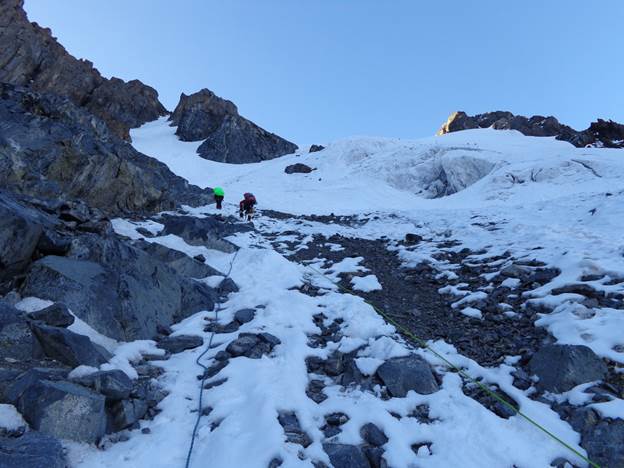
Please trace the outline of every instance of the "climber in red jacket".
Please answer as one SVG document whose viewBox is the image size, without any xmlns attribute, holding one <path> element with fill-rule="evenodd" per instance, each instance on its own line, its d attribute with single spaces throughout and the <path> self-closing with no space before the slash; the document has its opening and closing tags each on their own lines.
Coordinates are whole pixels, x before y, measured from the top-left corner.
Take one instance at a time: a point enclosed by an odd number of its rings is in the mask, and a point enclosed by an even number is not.
<svg viewBox="0 0 624 468">
<path fill-rule="evenodd" d="M 254 212 L 254 207 L 257 203 L 255 196 L 251 193 L 245 193 L 243 200 L 239 204 L 239 213 L 240 219 L 247 215 L 247 220 L 251 222 Z"/>
</svg>

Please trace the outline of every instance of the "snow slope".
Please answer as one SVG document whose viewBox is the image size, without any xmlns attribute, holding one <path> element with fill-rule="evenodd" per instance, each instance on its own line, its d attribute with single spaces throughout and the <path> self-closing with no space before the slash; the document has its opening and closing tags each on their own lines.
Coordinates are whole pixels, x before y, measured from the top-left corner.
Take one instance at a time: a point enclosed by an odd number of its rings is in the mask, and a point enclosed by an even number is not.
<svg viewBox="0 0 624 468">
<path fill-rule="evenodd" d="M 470 130 L 411 141 L 377 138 L 354 138 L 331 144 L 324 151 L 308 154 L 295 154 L 255 164 L 231 165 L 204 160 L 195 153 L 196 144 L 180 142 L 164 118 L 132 131 L 132 138 L 136 148 L 166 163 L 172 171 L 203 187 L 219 185 L 226 189 L 226 205 L 234 206 L 243 192 L 252 191 L 259 201 L 259 206 L 293 213 L 354 215 L 374 212 L 383 218 L 380 226 L 375 223 L 357 232 L 359 236 L 399 238 L 409 232 L 417 232 L 432 240 L 452 237 L 474 251 L 486 249 L 491 256 L 510 252 L 517 258 L 535 258 L 538 247 L 540 260 L 563 271 L 561 276 L 547 288 L 535 291 L 536 298 L 547 296 L 553 288 L 577 281 L 584 275 L 607 275 L 593 287 L 606 292 L 620 290 L 622 286 L 609 287 L 606 283 L 624 277 L 624 170 L 624 153 L 620 150 L 576 147 L 553 138 L 526 137 L 518 132 L 487 129 Z M 624 363 L 624 354 L 614 350 L 618 345 L 620 330 L 624 330 L 624 317 L 617 311 L 606 309 L 588 319 L 563 300 L 561 307 L 540 322 L 563 343 L 585 344 L 601 355 Z M 440 166 L 444 169 L 446 182 L 456 193 L 432 199 L 432 189 L 440 181 Z M 284 167 L 295 162 L 302 162 L 316 169 L 308 174 L 284 174 Z M 437 262 L 427 254 L 403 252 L 404 260 L 409 263 Z"/>
<path fill-rule="evenodd" d="M 507 206 L 558 199 L 572 195 L 621 191 L 624 187 L 624 161 L 620 150 L 598 149 L 578 149 L 567 143 L 550 138 L 525 137 L 518 132 L 483 129 L 466 131 L 412 141 L 376 138 L 353 138 L 330 144 L 324 151 L 307 154 L 298 153 L 259 163 L 232 165 L 204 160 L 195 153 L 199 143 L 180 142 L 164 117 L 130 132 L 135 148 L 167 164 L 172 171 L 200 187 L 220 186 L 226 189 L 226 200 L 240 196 L 247 191 L 253 191 L 263 206 L 292 213 L 336 214 L 385 210 L 432 210 L 460 208 L 480 208 L 503 203 Z M 284 167 L 298 162 L 306 164 L 315 170 L 308 174 L 284 174 Z M 434 200 L 430 199 L 443 184 L 457 194 Z"/>
<path fill-rule="evenodd" d="M 544 467 L 559 456 L 582 466 L 586 464 L 519 417 L 502 419 L 462 393 L 461 380 L 430 354 L 419 350 L 443 377 L 440 392 L 383 400 L 375 393 L 326 386 L 327 400 L 318 405 L 306 397 L 306 355 L 326 357 L 336 349 L 346 352 L 360 348 L 356 365 L 367 375 L 386 359 L 414 352 L 360 297 L 342 293 L 302 265 L 286 260 L 263 236 L 268 233 L 295 231 L 309 239 L 315 234 L 400 239 L 408 233 L 418 233 L 432 242 L 416 250 L 397 248 L 405 265 L 427 261 L 448 278 L 457 278 L 454 266 L 436 257 L 435 244 L 452 239 L 475 252 L 470 258 L 476 262 L 508 252 L 516 259 L 538 259 L 562 272 L 553 282 L 529 292 L 526 301 L 548 301 L 556 310 L 538 320 L 560 342 L 588 345 L 600 355 L 624 364 L 624 320 L 621 310 L 587 307 L 573 294 L 551 295 L 552 288 L 576 282 L 586 273 L 602 276 L 590 284 L 596 289 L 613 293 L 623 291 L 624 256 L 624 155 L 618 150 L 578 149 L 554 139 L 525 137 L 516 132 L 476 130 L 411 141 L 359 137 L 338 142 L 317 153 L 291 155 L 257 164 L 229 165 L 204 160 L 195 154 L 197 143 L 179 142 L 164 118 L 130 132 L 135 148 L 166 163 L 172 171 L 203 187 L 221 185 L 226 191 L 225 211 L 233 212 L 242 192 L 253 191 L 262 207 L 294 213 L 354 215 L 362 225 L 350 226 L 312 221 L 297 222 L 258 217 L 257 231 L 233 238 L 241 248 L 231 274 L 242 290 L 229 296 L 219 322 L 227 323 L 237 309 L 256 306 L 256 317 L 239 331 L 268 331 L 281 339 L 272 356 L 256 360 L 236 358 L 213 379 L 228 378 L 226 382 L 205 392 L 205 402 L 213 411 L 201 420 L 192 466 L 265 468 L 274 457 L 282 458 L 284 467 L 312 466 L 312 459 L 328 463 L 319 428 L 328 412 L 343 411 L 350 417 L 338 439 L 343 443 L 360 444 L 359 428 L 368 421 L 377 424 L 391 439 L 384 447 L 386 460 L 394 467 L 501 466 Z M 183 466 L 196 409 L 199 371 L 194 362 L 202 347 L 163 360 L 163 382 L 171 394 L 160 404 L 161 412 L 152 422 L 142 422 L 152 433 L 131 432 L 129 439 L 101 451 L 72 443 L 72 462 L 82 467 Z M 529 393 L 512 386 L 513 356 L 497 367 L 486 368 L 460 354 L 443 341 L 431 345 L 474 377 L 496 385 L 518 402 L 522 410 L 580 451 L 580 436 L 545 403 L 532 400 Z M 330 320 L 342 319 L 342 339 L 323 348 L 309 348 L 307 335 L 319 332 L 312 317 L 321 310 Z M 368 291 L 382 286 L 354 257 L 327 267 L 322 271 L 332 280 L 341 272 L 354 272 L 353 288 Z M 313 441 L 308 448 L 285 442 L 283 431 L 277 420 L 278 411 L 293 411 Z M 175 236 L 147 238 L 193 255 L 203 254 L 211 264 L 225 272 L 232 256 L 188 245 Z M 470 302 L 484 294 L 457 284 L 447 290 L 457 296 L 457 311 L 479 320 L 480 312 Z M 202 323 L 214 314 L 203 311 L 175 326 L 175 333 L 196 334 L 208 338 Z M 608 417 L 624 418 L 622 399 L 593 405 Z M 428 404 L 434 423 L 426 425 L 406 416 L 420 404 Z M 136 223 L 115 219 L 115 230 L 132 238 L 142 238 Z M 298 161 L 315 168 L 311 174 L 286 175 L 283 168 Z M 309 297 L 295 289 L 306 281 L 324 289 L 324 296 Z M 218 335 L 217 346 L 206 356 L 207 363 L 237 335 Z M 581 402 L 585 394 L 579 388 L 559 397 Z M 216 212 L 213 206 L 187 210 L 193 215 Z M 277 239 L 285 246 L 294 238 L 287 233 Z M 414 453 L 411 445 L 429 441 Z M 495 267 L 501 269 L 508 265 L 500 260 Z"/>
</svg>

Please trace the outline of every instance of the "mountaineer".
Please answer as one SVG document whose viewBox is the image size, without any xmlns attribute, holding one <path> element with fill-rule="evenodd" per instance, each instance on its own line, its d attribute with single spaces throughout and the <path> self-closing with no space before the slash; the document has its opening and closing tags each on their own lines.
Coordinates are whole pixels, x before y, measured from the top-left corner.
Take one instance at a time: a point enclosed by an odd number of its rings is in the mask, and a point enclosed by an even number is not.
<svg viewBox="0 0 624 468">
<path fill-rule="evenodd" d="M 214 197 L 216 204 L 216 208 L 220 210 L 222 209 L 222 204 L 224 197 L 224 190 L 220 187 L 215 187 L 213 190 Z"/>
<path fill-rule="evenodd" d="M 243 199 L 239 205 L 239 214 L 242 219 L 246 215 L 248 221 L 251 221 L 254 211 L 254 207 L 257 203 L 255 196 L 251 193 L 245 193 Z"/>
</svg>

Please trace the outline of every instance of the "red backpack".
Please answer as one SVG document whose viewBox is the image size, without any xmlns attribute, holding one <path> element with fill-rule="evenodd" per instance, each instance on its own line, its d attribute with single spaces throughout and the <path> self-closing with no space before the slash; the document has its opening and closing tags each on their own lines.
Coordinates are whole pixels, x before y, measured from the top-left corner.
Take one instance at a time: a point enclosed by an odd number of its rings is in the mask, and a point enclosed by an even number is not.
<svg viewBox="0 0 624 468">
<path fill-rule="evenodd" d="M 244 196 L 245 201 L 253 205 L 257 203 L 256 200 L 255 196 L 251 193 L 245 193 Z"/>
</svg>

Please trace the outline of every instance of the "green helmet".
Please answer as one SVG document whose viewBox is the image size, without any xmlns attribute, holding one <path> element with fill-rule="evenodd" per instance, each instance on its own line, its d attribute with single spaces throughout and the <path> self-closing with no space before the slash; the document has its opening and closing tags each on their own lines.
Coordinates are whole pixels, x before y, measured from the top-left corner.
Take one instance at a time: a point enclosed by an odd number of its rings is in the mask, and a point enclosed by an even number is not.
<svg viewBox="0 0 624 468">
<path fill-rule="evenodd" d="M 220 187 L 215 187 L 213 190 L 214 195 L 220 196 L 224 196 L 224 190 Z"/>
</svg>

